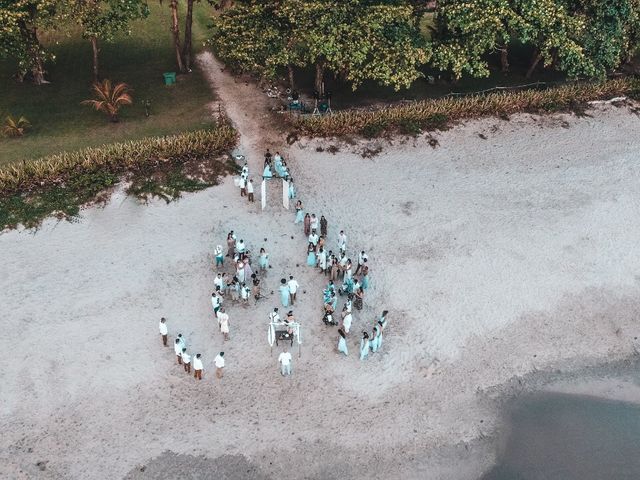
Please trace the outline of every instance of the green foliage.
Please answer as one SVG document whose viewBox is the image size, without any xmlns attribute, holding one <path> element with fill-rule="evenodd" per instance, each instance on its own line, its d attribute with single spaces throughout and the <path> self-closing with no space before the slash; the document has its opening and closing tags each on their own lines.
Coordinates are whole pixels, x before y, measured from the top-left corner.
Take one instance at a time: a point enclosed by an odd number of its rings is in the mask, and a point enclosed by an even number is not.
<svg viewBox="0 0 640 480">
<path fill-rule="evenodd" d="M 312 137 L 329 137 L 359 134 L 368 137 L 378 136 L 393 130 L 406 134 L 414 135 L 424 130 L 445 129 L 451 123 L 462 119 L 489 116 L 502 116 L 522 112 L 550 112 L 576 110 L 584 110 L 587 101 L 611 98 L 616 96 L 637 94 L 640 90 L 640 80 L 626 78 L 597 83 L 579 83 L 543 90 L 529 90 L 479 95 L 455 98 L 450 97 L 416 102 L 381 109 L 376 111 L 358 110 L 339 112 L 329 116 L 319 117 L 315 116 L 291 117 L 291 123 L 298 133 Z"/>
<path fill-rule="evenodd" d="M 117 33 L 122 32 L 131 33 L 129 29 L 131 20 L 146 18 L 149 14 L 149 8 L 146 0 L 72 0 L 67 3 L 64 13 L 67 18 L 79 24 L 82 28 L 83 38 L 95 37 L 105 41 L 112 41 Z"/>
<path fill-rule="evenodd" d="M 351 81 L 355 90 L 364 80 L 372 80 L 398 89 L 407 87 L 420 76 L 419 67 L 428 61 L 430 54 L 428 43 L 420 34 L 412 7 L 398 3 L 351 0 L 346 1 L 330 0 L 322 1 L 284 0 L 280 2 L 255 2 L 240 3 L 227 10 L 215 20 L 211 42 L 221 59 L 237 69 L 272 77 L 279 67 L 317 65 L 322 69 L 327 68 Z"/>
<path fill-rule="evenodd" d="M 14 119 L 10 114 L 5 120 L 5 123 L 2 128 L 2 133 L 6 136 L 11 138 L 22 137 L 31 126 L 31 123 L 22 115 L 18 120 Z"/>
</svg>

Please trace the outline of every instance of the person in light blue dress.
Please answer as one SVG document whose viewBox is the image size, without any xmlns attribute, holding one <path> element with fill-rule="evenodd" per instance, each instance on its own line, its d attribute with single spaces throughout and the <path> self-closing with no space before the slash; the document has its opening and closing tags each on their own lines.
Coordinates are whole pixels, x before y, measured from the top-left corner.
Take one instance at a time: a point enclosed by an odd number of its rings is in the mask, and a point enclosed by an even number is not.
<svg viewBox="0 0 640 480">
<path fill-rule="evenodd" d="M 360 360 L 362 360 L 366 359 L 369 353 L 370 346 L 370 342 L 368 333 L 367 332 L 363 332 L 363 336 L 361 340 L 360 349 Z"/>
<path fill-rule="evenodd" d="M 365 290 L 369 287 L 369 268 L 367 264 L 366 265 L 367 259 L 363 261 L 365 262 L 362 268 L 361 288 Z"/>
<path fill-rule="evenodd" d="M 308 249 L 307 264 L 309 266 L 315 266 L 316 264 L 316 258 L 315 249 L 312 243 L 309 243 Z"/>
<path fill-rule="evenodd" d="M 383 333 L 387 325 L 387 321 L 386 317 L 389 311 L 385 310 L 384 310 L 381 315 L 377 322 L 379 329 L 377 344 L 378 349 L 380 349 L 382 345 L 383 339 Z"/>
<path fill-rule="evenodd" d="M 346 356 L 348 355 L 348 350 L 346 340 L 346 335 L 342 328 L 338 329 L 339 336 L 338 343 L 338 351 L 342 353 Z"/>
<path fill-rule="evenodd" d="M 269 266 L 269 256 L 265 249 L 261 247 L 260 251 L 259 260 L 259 265 L 262 272 L 266 271 Z"/>
<path fill-rule="evenodd" d="M 300 223 L 304 221 L 304 212 L 303 205 L 301 201 L 302 200 L 298 200 L 295 205 L 296 215 L 294 223 L 296 224 Z"/>
<path fill-rule="evenodd" d="M 281 298 L 281 302 L 284 308 L 289 306 L 289 304 L 290 292 L 287 283 L 286 279 L 282 278 L 284 279 L 281 279 L 281 285 L 279 288 Z"/>
<path fill-rule="evenodd" d="M 271 179 L 273 176 L 270 165 L 266 164 L 268 165 L 265 165 L 263 173 L 263 178 L 266 179 Z"/>
<path fill-rule="evenodd" d="M 288 191 L 289 199 L 291 199 L 295 198 L 296 194 L 295 186 L 294 185 L 293 180 L 291 177 L 289 180 L 289 184 Z"/>
<path fill-rule="evenodd" d="M 378 343 L 380 338 L 378 327 L 379 326 L 374 326 L 372 335 L 372 339 L 370 341 L 370 347 L 373 353 L 377 352 L 377 351 L 379 347 Z"/>
</svg>

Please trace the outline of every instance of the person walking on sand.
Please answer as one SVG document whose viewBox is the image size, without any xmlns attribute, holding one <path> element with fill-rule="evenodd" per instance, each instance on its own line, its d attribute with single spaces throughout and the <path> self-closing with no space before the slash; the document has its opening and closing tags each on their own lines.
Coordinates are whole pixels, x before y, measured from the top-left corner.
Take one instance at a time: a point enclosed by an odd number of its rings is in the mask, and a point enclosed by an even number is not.
<svg viewBox="0 0 640 480">
<path fill-rule="evenodd" d="M 298 282 L 294 279 L 293 275 L 290 275 L 288 283 L 287 283 L 290 295 L 290 305 L 294 305 L 296 298 L 297 291 L 299 287 L 299 286 Z"/>
<path fill-rule="evenodd" d="M 319 268 L 321 273 L 325 273 L 325 272 L 327 268 L 327 256 L 326 252 L 323 247 L 320 247 L 317 255 L 318 265 Z"/>
<path fill-rule="evenodd" d="M 264 247 L 260 249 L 259 260 L 259 264 L 260 270 L 261 272 L 265 272 L 269 266 L 269 256 Z"/>
<path fill-rule="evenodd" d="M 291 199 L 295 198 L 296 192 L 295 187 L 293 181 L 293 180 L 290 176 L 289 180 L 289 184 L 288 193 L 289 199 Z"/>
<path fill-rule="evenodd" d="M 281 284 L 279 288 L 282 306 L 284 307 L 288 307 L 289 305 L 290 293 L 289 288 L 287 282 L 285 278 L 281 278 Z"/>
<path fill-rule="evenodd" d="M 367 264 L 367 259 L 365 259 L 364 262 L 362 269 L 361 284 L 362 289 L 366 290 L 369 286 L 369 268 Z"/>
<path fill-rule="evenodd" d="M 345 333 L 348 334 L 350 330 L 352 322 L 352 315 L 351 313 L 346 311 L 346 309 L 343 309 L 343 313 L 344 315 L 342 321 L 342 326 Z"/>
<path fill-rule="evenodd" d="M 260 285 L 260 281 L 258 278 L 254 278 L 253 281 L 252 291 L 252 295 L 255 301 L 255 304 L 257 304 L 258 300 L 263 297 L 261 295 Z"/>
<path fill-rule="evenodd" d="M 314 214 L 312 214 L 310 219 L 311 229 L 317 231 L 319 226 L 319 221 L 316 215 Z"/>
<path fill-rule="evenodd" d="M 281 372 L 282 376 L 291 375 L 291 368 L 292 358 L 291 354 L 285 348 L 285 351 L 281 352 L 278 358 L 278 360 L 281 365 Z"/>
<path fill-rule="evenodd" d="M 317 245 L 319 240 L 319 236 L 317 234 L 315 229 L 313 229 L 312 228 L 311 233 L 308 237 L 308 242 L 312 244 L 313 244 L 314 250 Z"/>
<path fill-rule="evenodd" d="M 181 355 L 182 357 L 182 362 L 184 366 L 184 370 L 189 374 L 191 373 L 191 356 L 187 353 L 187 349 L 183 347 Z"/>
<path fill-rule="evenodd" d="M 164 347 L 169 346 L 167 345 L 168 337 L 168 330 L 166 322 L 166 318 L 162 317 L 159 324 L 159 330 Z"/>
<path fill-rule="evenodd" d="M 175 341 L 174 346 L 174 350 L 177 358 L 177 362 L 180 366 L 182 363 L 182 352 L 183 346 L 179 338 L 176 338 Z"/>
<path fill-rule="evenodd" d="M 370 341 L 370 347 L 373 353 L 377 352 L 379 348 L 379 341 L 381 337 L 380 338 L 379 332 L 379 328 L 377 325 L 373 327 L 372 337 Z"/>
<path fill-rule="evenodd" d="M 224 257 L 223 250 L 221 245 L 218 245 L 215 250 L 216 269 L 224 265 Z"/>
<path fill-rule="evenodd" d="M 346 356 L 348 356 L 348 351 L 346 339 L 346 335 L 343 329 L 339 327 L 338 331 L 339 335 L 338 342 L 338 351 L 342 353 Z"/>
<path fill-rule="evenodd" d="M 242 283 L 241 287 L 240 294 L 242 300 L 245 305 L 248 305 L 251 293 L 251 289 L 247 286 L 246 287 L 246 283 Z"/>
<path fill-rule="evenodd" d="M 198 352 L 193 360 L 194 376 L 197 380 L 202 380 L 203 362 L 202 364 L 201 354 L 199 353 Z"/>
<path fill-rule="evenodd" d="M 236 249 L 239 254 L 244 254 L 246 250 L 246 245 L 243 239 L 240 239 L 240 240 L 236 246 Z"/>
<path fill-rule="evenodd" d="M 250 178 L 247 184 L 248 201 L 253 203 L 254 201 L 254 186 L 252 178 L 251 180 Z"/>
<path fill-rule="evenodd" d="M 322 236 L 327 237 L 327 229 L 328 227 L 326 218 L 322 215 L 320 219 L 320 231 Z"/>
<path fill-rule="evenodd" d="M 315 267 L 317 263 L 317 261 L 315 253 L 315 248 L 313 244 L 309 242 L 308 246 L 307 255 L 307 262 L 306 262 L 308 266 Z"/>
<path fill-rule="evenodd" d="M 216 287 L 216 292 L 212 293 L 211 301 L 214 313 L 216 316 L 221 306 L 220 296 L 216 294 L 219 292 L 219 287 Z"/>
<path fill-rule="evenodd" d="M 346 252 L 347 237 L 343 230 L 341 230 L 339 234 L 338 240 L 338 244 L 340 252 L 344 255 Z"/>
<path fill-rule="evenodd" d="M 369 337 L 368 333 L 364 330 L 360 345 L 360 360 L 362 360 L 366 359 L 369 353 L 370 345 Z"/>
<path fill-rule="evenodd" d="M 269 313 L 269 319 L 270 323 L 280 323 L 281 319 L 281 318 L 278 312 L 278 308 L 277 307 L 273 309 L 273 311 Z"/>
<path fill-rule="evenodd" d="M 229 340 L 229 315 L 226 313 L 224 308 L 221 308 L 217 315 L 220 332 L 222 333 L 224 341 Z"/>
<path fill-rule="evenodd" d="M 224 352 L 220 352 L 215 358 L 214 363 L 215 363 L 216 371 L 216 377 L 220 379 L 221 378 L 223 377 L 223 370 L 225 366 Z"/>
<path fill-rule="evenodd" d="M 295 205 L 296 216 L 295 219 L 294 223 L 297 224 L 303 222 L 304 218 L 304 213 L 303 204 L 301 200 L 298 200 Z"/>
<path fill-rule="evenodd" d="M 311 228 L 311 224 L 310 217 L 309 213 L 306 213 L 303 220 L 304 232 L 305 236 L 309 236 L 310 234 Z"/>
</svg>

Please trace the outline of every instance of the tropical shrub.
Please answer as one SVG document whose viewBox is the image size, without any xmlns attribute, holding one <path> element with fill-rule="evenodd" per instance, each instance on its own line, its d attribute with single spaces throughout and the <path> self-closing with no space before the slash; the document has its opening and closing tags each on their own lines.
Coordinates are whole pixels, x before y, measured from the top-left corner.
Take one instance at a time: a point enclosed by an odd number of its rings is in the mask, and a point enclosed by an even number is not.
<svg viewBox="0 0 640 480">
<path fill-rule="evenodd" d="M 133 103 L 133 99 L 130 93 L 131 89 L 127 84 L 121 82 L 113 85 L 109 79 L 104 80 L 93 85 L 93 90 L 97 98 L 83 101 L 82 104 L 95 108 L 95 110 L 103 112 L 109 117 L 110 121 L 115 123 L 119 121 L 118 112 L 125 105 L 129 105 Z"/>
<path fill-rule="evenodd" d="M 5 122 L 2 128 L 2 132 L 5 136 L 13 138 L 19 137 L 23 136 L 26 132 L 31 126 L 31 123 L 22 115 L 17 121 L 10 115 L 6 117 Z"/>
</svg>

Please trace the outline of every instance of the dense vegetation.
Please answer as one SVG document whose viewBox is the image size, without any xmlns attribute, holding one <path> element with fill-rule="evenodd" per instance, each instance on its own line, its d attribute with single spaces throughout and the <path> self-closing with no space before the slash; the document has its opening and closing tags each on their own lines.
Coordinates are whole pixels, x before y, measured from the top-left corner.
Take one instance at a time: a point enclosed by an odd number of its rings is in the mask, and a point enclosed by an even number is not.
<svg viewBox="0 0 640 480">
<path fill-rule="evenodd" d="M 273 78 L 280 69 L 288 70 L 291 87 L 295 88 L 294 67 L 316 67 L 315 89 L 320 92 L 325 71 L 329 71 L 350 82 L 354 90 L 366 79 L 399 89 L 405 88 L 422 75 L 425 66 L 449 73 L 455 78 L 465 75 L 484 77 L 489 74 L 488 55 L 500 51 L 503 72 L 509 70 L 509 48 L 514 44 L 526 45 L 532 53 L 528 76 L 540 65 L 561 71 L 572 77 L 601 79 L 631 58 L 637 48 L 640 31 L 640 0 L 448 0 L 433 2 L 405 0 L 285 0 L 277 1 L 250 0 L 238 1 L 216 19 L 211 42 L 220 57 L 238 70 Z M 422 20 L 429 14 L 431 21 L 425 31 Z"/>
</svg>

